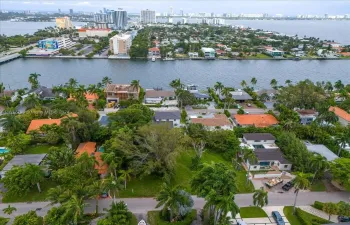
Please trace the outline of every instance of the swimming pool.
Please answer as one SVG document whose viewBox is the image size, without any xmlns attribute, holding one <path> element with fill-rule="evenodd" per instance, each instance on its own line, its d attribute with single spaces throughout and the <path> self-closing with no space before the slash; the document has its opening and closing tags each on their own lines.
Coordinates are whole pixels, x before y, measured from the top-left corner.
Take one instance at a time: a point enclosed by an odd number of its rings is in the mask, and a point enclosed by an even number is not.
<svg viewBox="0 0 350 225">
<path fill-rule="evenodd" d="M 4 147 L 0 147 L 0 154 L 4 153 L 8 153 L 10 151 Z"/>
</svg>

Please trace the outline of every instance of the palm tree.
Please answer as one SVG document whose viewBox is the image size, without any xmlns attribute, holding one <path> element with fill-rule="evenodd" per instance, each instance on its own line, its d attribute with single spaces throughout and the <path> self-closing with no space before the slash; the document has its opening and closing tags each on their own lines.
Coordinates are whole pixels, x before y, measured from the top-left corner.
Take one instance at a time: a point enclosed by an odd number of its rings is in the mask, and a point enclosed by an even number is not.
<svg viewBox="0 0 350 225">
<path fill-rule="evenodd" d="M 16 208 L 11 206 L 12 205 L 8 205 L 8 207 L 3 209 L 4 210 L 2 210 L 5 214 L 10 215 L 15 211 L 17 211 L 17 209 Z"/>
<path fill-rule="evenodd" d="M 338 154 L 336 155 L 340 156 L 342 149 L 344 149 L 347 144 L 350 145 L 350 129 L 349 129 L 346 131 L 338 134 L 336 138 L 336 141 L 339 146 Z"/>
<path fill-rule="evenodd" d="M 255 190 L 254 194 L 253 195 L 253 203 L 254 205 L 259 207 L 263 207 L 268 204 L 268 192 L 266 191 L 262 188 L 261 189 Z"/>
<path fill-rule="evenodd" d="M 174 79 L 176 80 L 172 80 L 169 85 L 173 88 L 176 89 L 182 88 L 183 85 L 182 84 L 180 80 L 181 79 Z"/>
<path fill-rule="evenodd" d="M 124 179 L 124 187 L 126 190 L 127 180 L 129 180 L 130 182 L 131 176 L 130 176 L 133 172 L 133 170 L 131 169 L 127 169 L 129 170 L 123 170 L 119 171 L 120 175 L 120 177 L 123 181 Z"/>
<path fill-rule="evenodd" d="M 313 183 L 316 176 L 318 172 L 323 171 L 329 167 L 329 165 L 327 159 L 319 154 L 314 154 L 312 158 L 311 159 L 310 166 L 315 169 L 315 174 L 314 172 L 313 178 L 311 184 Z"/>
<path fill-rule="evenodd" d="M 234 199 L 234 193 L 230 193 L 229 195 L 221 196 L 217 196 L 215 210 L 216 208 L 218 219 L 217 217 L 217 221 L 225 219 L 228 212 L 231 212 L 232 218 L 236 218 L 235 217 L 239 212 L 239 208 L 235 202 Z"/>
<path fill-rule="evenodd" d="M 338 91 L 344 88 L 344 85 L 341 80 L 339 80 L 335 82 L 334 86 Z"/>
<path fill-rule="evenodd" d="M 221 92 L 221 91 L 224 87 L 224 85 L 220 82 L 216 82 L 215 86 L 214 84 L 214 89 L 217 91 Z"/>
<path fill-rule="evenodd" d="M 243 157 L 246 162 L 247 168 L 248 166 L 248 170 L 246 184 L 248 184 L 250 171 L 250 164 L 257 161 L 257 158 L 253 150 L 249 149 L 245 149 L 245 152 L 243 153 Z"/>
<path fill-rule="evenodd" d="M 68 86 L 72 88 L 76 88 L 78 85 L 78 83 L 76 79 L 72 78 L 70 78 L 68 82 Z"/>
<path fill-rule="evenodd" d="M 287 79 L 285 82 L 285 84 L 289 85 L 293 82 L 291 80 Z"/>
<path fill-rule="evenodd" d="M 244 88 L 248 85 L 247 84 L 245 80 L 244 80 L 239 84 Z"/>
<path fill-rule="evenodd" d="M 44 177 L 44 173 L 41 167 L 33 164 L 27 164 L 26 167 L 26 169 L 28 169 L 31 179 L 32 184 L 36 184 L 38 189 L 39 193 L 41 193 L 40 182 L 43 181 Z"/>
<path fill-rule="evenodd" d="M 117 170 L 121 162 L 121 160 L 120 158 L 116 156 L 115 152 L 106 152 L 102 154 L 102 159 L 104 162 L 104 163 L 108 164 L 108 168 L 111 174 L 112 175 L 117 178 Z"/>
<path fill-rule="evenodd" d="M 139 90 L 140 86 L 140 81 L 138 80 L 132 80 L 130 85 L 131 85 L 132 88 L 138 90 Z"/>
<path fill-rule="evenodd" d="M 96 206 L 95 210 L 95 214 L 97 215 L 99 211 L 98 208 L 99 201 L 98 201 L 101 194 L 102 193 L 106 190 L 105 183 L 100 180 L 96 181 L 94 181 L 88 188 L 91 195 L 92 196 L 94 196 L 95 200 L 95 206 Z"/>
<path fill-rule="evenodd" d="M 309 180 L 310 176 L 310 174 L 299 172 L 298 174 L 297 172 L 295 179 L 294 178 L 295 195 L 296 193 L 295 198 L 293 210 L 293 214 L 295 214 L 296 205 L 297 201 L 298 194 L 300 190 L 304 190 L 309 188 L 311 185 Z"/>
<path fill-rule="evenodd" d="M 97 93 L 98 89 L 95 84 L 90 84 L 86 90 L 88 91 L 88 93 L 92 94 Z"/>
<path fill-rule="evenodd" d="M 339 119 L 333 111 L 326 110 L 326 111 L 320 113 L 318 117 L 317 116 L 317 121 L 321 122 L 325 122 L 333 124 L 337 122 L 338 122 Z"/>
<path fill-rule="evenodd" d="M 3 98 L 4 94 L 5 87 L 3 83 L 0 83 L 0 93 Z"/>
<path fill-rule="evenodd" d="M 226 103 L 227 103 L 229 98 L 231 97 L 232 99 L 232 95 L 230 93 L 230 89 L 226 87 L 224 87 L 221 91 L 221 95 L 223 95 L 225 99 L 225 102 L 224 109 L 226 109 Z"/>
<path fill-rule="evenodd" d="M 254 77 L 253 77 L 250 82 L 251 82 L 251 83 L 254 87 L 257 83 L 257 79 Z"/>
<path fill-rule="evenodd" d="M 40 99 L 34 94 L 30 94 L 29 96 L 24 99 L 24 101 L 23 105 L 27 107 L 27 109 L 35 108 L 35 107 L 40 105 Z"/>
<path fill-rule="evenodd" d="M 9 112 L 11 113 L 4 114 L 0 116 L 0 123 L 2 127 L 3 127 L 5 131 L 15 133 L 25 128 L 23 124 L 17 117 L 14 111 L 13 111 L 14 113 Z"/>
<path fill-rule="evenodd" d="M 31 85 L 31 89 L 35 89 L 38 88 L 39 84 L 38 77 L 42 76 L 41 75 L 37 73 L 31 73 L 28 79 L 28 81 Z"/>
<path fill-rule="evenodd" d="M 163 209 L 164 211 L 169 210 L 170 214 L 170 222 L 172 221 L 174 213 L 176 214 L 180 211 L 179 210 L 180 205 L 187 205 L 188 203 L 187 204 L 188 199 L 182 194 L 180 186 L 172 186 L 169 181 L 167 181 L 163 183 L 160 193 L 157 195 L 156 199 L 158 203 L 155 208 L 160 208 L 158 207 L 164 206 Z"/>
<path fill-rule="evenodd" d="M 103 77 L 102 82 L 102 83 L 104 87 L 108 85 L 106 84 L 108 84 L 112 83 L 112 79 L 110 77 L 107 76 Z"/>
<path fill-rule="evenodd" d="M 278 82 L 277 81 L 276 79 L 272 79 L 270 82 L 271 87 L 274 89 L 278 88 L 277 87 Z"/>
<path fill-rule="evenodd" d="M 73 218 L 73 224 L 76 225 L 78 224 L 78 222 L 84 214 L 84 209 L 87 204 L 85 203 L 84 202 L 83 198 L 80 198 L 75 195 L 73 195 L 68 202 L 64 203 L 63 206 L 65 209 L 66 210 L 64 215 L 62 215 L 66 218 Z"/>
<path fill-rule="evenodd" d="M 122 189 L 121 180 L 116 178 L 117 177 L 111 176 L 110 177 L 104 180 L 105 186 L 109 193 L 109 196 L 113 196 L 113 201 L 114 203 L 116 199 L 116 195 L 118 195 L 120 190 Z"/>
</svg>

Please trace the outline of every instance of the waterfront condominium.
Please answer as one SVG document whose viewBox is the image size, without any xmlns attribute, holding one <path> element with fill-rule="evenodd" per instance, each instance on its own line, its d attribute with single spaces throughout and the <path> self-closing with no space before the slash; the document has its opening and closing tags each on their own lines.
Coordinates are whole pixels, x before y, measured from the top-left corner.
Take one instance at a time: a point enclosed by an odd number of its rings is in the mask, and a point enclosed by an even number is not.
<svg viewBox="0 0 350 225">
<path fill-rule="evenodd" d="M 147 10 L 142 10 L 141 13 L 141 23 L 145 24 L 156 23 L 156 18 L 155 11 L 150 10 L 146 9 Z"/>
<path fill-rule="evenodd" d="M 118 34 L 110 38 L 110 51 L 115 55 L 124 55 L 128 54 L 130 48 L 132 43 L 132 40 L 131 35 L 127 34 Z"/>
<path fill-rule="evenodd" d="M 115 29 L 120 30 L 122 30 L 126 28 L 127 26 L 127 11 L 120 9 L 119 9 L 115 11 L 113 10 L 108 12 L 110 19 L 111 24 L 113 25 Z"/>
<path fill-rule="evenodd" d="M 72 29 L 73 27 L 73 25 L 69 17 L 58 17 L 60 18 L 56 18 L 56 25 L 58 28 L 67 29 Z"/>
</svg>

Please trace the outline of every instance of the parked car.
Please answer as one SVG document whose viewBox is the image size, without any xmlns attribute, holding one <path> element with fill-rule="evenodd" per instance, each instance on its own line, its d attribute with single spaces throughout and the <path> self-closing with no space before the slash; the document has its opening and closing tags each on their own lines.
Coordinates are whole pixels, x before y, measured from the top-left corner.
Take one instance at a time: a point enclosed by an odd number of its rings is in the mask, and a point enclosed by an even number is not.
<svg viewBox="0 0 350 225">
<path fill-rule="evenodd" d="M 272 215 L 276 221 L 277 223 L 277 225 L 285 225 L 285 223 L 282 217 L 278 211 L 274 211 L 273 210 Z"/>
<path fill-rule="evenodd" d="M 350 217 L 344 216 L 338 216 L 338 221 L 341 222 L 350 222 Z"/>
<path fill-rule="evenodd" d="M 288 182 L 282 186 L 282 188 L 284 191 L 288 191 L 293 187 L 293 183 L 290 181 Z"/>
</svg>

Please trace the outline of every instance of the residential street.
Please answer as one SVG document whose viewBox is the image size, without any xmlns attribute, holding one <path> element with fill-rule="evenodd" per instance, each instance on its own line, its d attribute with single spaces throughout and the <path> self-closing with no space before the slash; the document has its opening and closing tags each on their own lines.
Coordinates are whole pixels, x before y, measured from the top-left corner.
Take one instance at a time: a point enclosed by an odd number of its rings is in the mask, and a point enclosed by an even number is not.
<svg viewBox="0 0 350 225">
<path fill-rule="evenodd" d="M 350 192 L 300 192 L 298 198 L 297 205 L 302 206 L 312 205 L 314 201 L 329 202 L 350 201 Z M 0 216 L 8 217 L 14 217 L 18 215 L 26 213 L 31 210 L 37 210 L 39 215 L 44 216 L 51 207 L 48 202 L 35 202 L 31 203 L 16 203 L 10 204 L 18 209 L 10 216 L 4 214 L 2 210 L 8 206 L 8 204 L 0 204 Z M 150 210 L 154 209 L 156 205 L 156 201 L 152 198 L 125 198 L 116 200 L 122 200 L 126 202 L 130 210 L 134 213 L 145 213 Z M 293 205 L 295 195 L 292 193 L 269 193 L 269 206 L 278 206 Z M 241 207 L 252 205 L 252 194 L 237 194 L 236 197 L 236 203 Z M 108 208 L 111 203 L 112 199 L 100 199 L 99 202 L 99 209 L 101 212 L 104 208 Z M 194 197 L 195 206 L 193 207 L 200 209 L 205 205 L 204 199 L 200 198 Z M 95 200 L 89 200 L 88 203 L 89 204 L 86 208 L 86 213 L 93 212 L 95 209 Z"/>
</svg>

